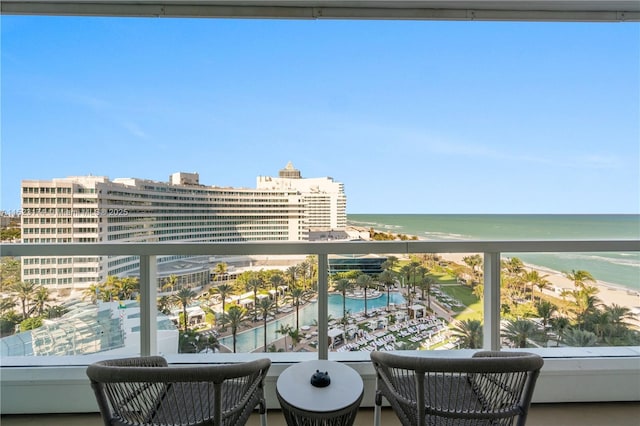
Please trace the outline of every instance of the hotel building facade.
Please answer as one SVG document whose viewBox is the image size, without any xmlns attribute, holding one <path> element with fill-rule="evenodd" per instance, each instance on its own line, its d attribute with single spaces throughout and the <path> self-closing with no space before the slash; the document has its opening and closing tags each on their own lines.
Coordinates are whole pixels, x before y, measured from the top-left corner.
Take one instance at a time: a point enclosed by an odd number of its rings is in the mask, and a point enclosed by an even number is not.
<svg viewBox="0 0 640 426">
<path fill-rule="evenodd" d="M 258 177 L 257 189 L 207 186 L 200 184 L 198 173 L 173 173 L 167 183 L 135 178 L 121 178 L 110 180 L 106 177 L 91 176 L 73 177 L 49 180 L 24 180 L 21 187 L 22 203 L 22 242 L 27 243 L 159 242 L 181 241 L 188 242 L 218 242 L 307 241 L 311 228 L 345 229 L 346 225 L 346 198 L 343 185 L 328 177 L 306 179 L 289 163 L 277 177 Z M 94 283 L 102 282 L 110 275 L 125 276 L 136 275 L 140 262 L 136 256 L 89 257 L 23 257 L 22 262 L 22 280 L 41 284 L 53 289 L 83 289 Z M 209 277 L 208 258 L 183 258 L 167 256 L 159 258 L 159 281 L 174 272 L 171 264 L 178 266 L 187 285 L 207 284 Z"/>
<path fill-rule="evenodd" d="M 300 171 L 294 168 L 290 161 L 279 173 L 279 177 L 257 177 L 257 188 L 262 190 L 293 191 L 300 193 L 302 202 L 306 210 L 306 223 L 309 229 L 324 230 L 343 230 L 347 227 L 346 206 L 346 197 L 343 183 L 335 182 L 331 177 L 313 178 L 302 178 Z"/>
</svg>

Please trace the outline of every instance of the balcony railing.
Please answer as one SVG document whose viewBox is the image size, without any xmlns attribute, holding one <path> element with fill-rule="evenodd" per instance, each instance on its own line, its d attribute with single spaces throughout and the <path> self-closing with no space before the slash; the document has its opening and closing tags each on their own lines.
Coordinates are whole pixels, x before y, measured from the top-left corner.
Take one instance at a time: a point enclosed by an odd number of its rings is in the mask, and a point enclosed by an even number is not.
<svg viewBox="0 0 640 426">
<path fill-rule="evenodd" d="M 500 349 L 500 262 L 502 253 L 551 253 L 640 252 L 640 240 L 610 240 L 564 241 L 433 241 L 325 242 L 238 243 L 117 243 L 71 244 L 6 244 L 1 247 L 1 256 L 140 256 L 140 355 L 158 354 L 156 313 L 157 286 L 156 273 L 158 256 L 234 256 L 316 255 L 318 260 L 318 299 L 317 304 L 318 342 L 326 342 L 328 338 L 329 255 L 380 254 L 397 256 L 428 253 L 440 254 L 455 253 L 473 254 L 478 253 L 484 256 L 483 349 Z M 547 357 L 536 398 L 536 402 L 569 401 L 639 400 L 640 396 L 637 381 L 640 377 L 640 349 L 636 347 L 598 348 L 530 349 Z M 57 386 L 72 377 L 72 384 L 77 387 L 83 379 L 83 366 L 100 358 L 100 354 L 77 357 L 18 357 L 2 360 L 3 378 L 3 395 L 11 396 L 5 400 L 17 407 L 7 412 L 18 412 L 23 397 L 43 391 L 42 407 L 35 410 L 29 406 L 25 412 L 63 412 L 70 409 L 64 403 L 56 401 L 46 389 L 53 383 Z M 272 374 L 276 375 L 288 363 L 312 357 L 345 361 L 355 366 L 365 378 L 366 387 L 365 404 L 372 398 L 371 389 L 373 375 L 367 352 L 330 352 L 326 345 L 318 345 L 318 353 L 267 353 L 275 362 Z M 206 362 L 243 360 L 266 354 L 216 354 L 216 358 L 207 358 Z M 203 361 L 196 355 L 181 354 L 174 362 L 189 363 Z M 76 365 L 78 371 L 60 370 L 57 365 Z M 33 380 L 42 380 L 45 385 L 34 390 Z M 451 351 L 449 356 L 461 356 L 468 351 Z M 620 357 L 611 364 L 611 356 Z M 84 381 L 78 389 L 86 390 Z M 273 385 L 274 377 L 267 385 Z M 604 390 L 596 391 L 602 385 Z"/>
<path fill-rule="evenodd" d="M 328 256 L 332 254 L 380 254 L 403 255 L 429 253 L 482 253 L 484 257 L 484 331 L 483 348 L 495 350 L 500 349 L 500 265 L 501 253 L 618 252 L 640 252 L 640 240 L 595 240 L 587 241 L 577 240 L 573 241 L 414 241 L 356 242 L 288 242 L 266 243 L 123 243 L 67 244 L 10 244 L 2 246 L 2 256 L 96 256 L 119 255 L 139 256 L 140 261 L 141 355 L 157 354 L 156 333 L 157 297 L 156 274 L 156 256 L 169 255 L 193 256 L 198 255 L 220 256 L 239 255 L 317 255 L 318 261 L 318 342 L 325 342 L 328 338 L 328 300 L 329 278 Z M 328 359 L 328 347 L 319 344 L 317 356 L 321 359 Z"/>
</svg>

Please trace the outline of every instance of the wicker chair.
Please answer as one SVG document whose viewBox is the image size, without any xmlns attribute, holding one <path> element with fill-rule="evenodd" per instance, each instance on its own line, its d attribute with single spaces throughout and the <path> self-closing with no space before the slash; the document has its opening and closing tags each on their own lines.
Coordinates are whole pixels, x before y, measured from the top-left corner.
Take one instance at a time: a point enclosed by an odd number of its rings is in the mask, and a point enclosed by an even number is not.
<svg viewBox="0 0 640 426">
<path fill-rule="evenodd" d="M 244 425 L 255 408 L 259 406 L 262 426 L 266 426 L 266 409 L 263 390 L 263 381 L 272 362 L 267 358 L 244 363 L 209 365 L 190 367 L 169 367 L 165 359 L 158 356 L 150 356 L 96 362 L 87 368 L 87 374 L 91 381 L 105 426 L 126 425 L 198 425 L 229 426 Z"/>
<path fill-rule="evenodd" d="M 387 399 L 403 426 L 446 426 L 525 425 L 526 419 L 536 381 L 544 359 L 534 354 L 519 352 L 486 352 L 476 352 L 472 358 L 442 358 L 406 356 L 372 351 L 371 356 L 377 375 L 376 404 L 374 417 L 376 426 L 380 425 L 380 409 L 383 396 Z"/>
</svg>

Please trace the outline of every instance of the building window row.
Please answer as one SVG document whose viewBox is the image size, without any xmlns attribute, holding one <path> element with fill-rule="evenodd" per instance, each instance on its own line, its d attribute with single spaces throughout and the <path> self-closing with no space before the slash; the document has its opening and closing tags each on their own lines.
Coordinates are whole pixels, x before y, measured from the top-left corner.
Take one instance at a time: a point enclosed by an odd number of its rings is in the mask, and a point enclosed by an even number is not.
<svg viewBox="0 0 640 426">
<path fill-rule="evenodd" d="M 128 256 L 126 257 L 121 257 L 114 260 L 109 260 L 108 265 L 109 269 L 110 269 L 117 266 L 122 264 L 135 262 L 139 261 L 137 256 Z"/>
<path fill-rule="evenodd" d="M 63 187 L 23 187 L 23 193 L 28 194 L 71 194 L 71 188 Z"/>
<path fill-rule="evenodd" d="M 71 198 L 58 198 L 42 197 L 38 198 L 30 197 L 23 197 L 23 204 L 71 204 Z"/>
</svg>

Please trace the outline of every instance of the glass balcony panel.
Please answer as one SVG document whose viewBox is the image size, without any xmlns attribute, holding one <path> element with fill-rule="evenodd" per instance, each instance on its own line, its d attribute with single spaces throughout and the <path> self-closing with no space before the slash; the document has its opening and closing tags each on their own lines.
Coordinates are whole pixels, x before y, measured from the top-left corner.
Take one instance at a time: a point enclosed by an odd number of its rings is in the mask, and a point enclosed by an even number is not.
<svg viewBox="0 0 640 426">
<path fill-rule="evenodd" d="M 139 354 L 139 338 L 130 338 L 140 332 L 135 330 L 139 320 L 139 303 L 135 300 L 138 289 L 138 279 L 134 277 L 117 278 L 112 276 L 102 284 L 95 284 L 102 268 L 102 258 L 97 256 L 26 256 L 21 258 L 2 257 L 2 337 L 0 341 L 2 357 L 33 357 L 90 355 L 100 353 Z"/>
<path fill-rule="evenodd" d="M 318 351 L 317 333 L 317 262 L 314 256 L 272 256 L 247 256 L 215 256 L 210 259 L 211 281 L 192 299 L 189 309 L 189 321 L 186 329 L 181 318 L 179 353 L 195 353 L 204 354 L 227 353 L 302 352 Z M 185 316 L 174 308 L 173 315 Z"/>
<path fill-rule="evenodd" d="M 329 306 L 329 334 L 339 335 L 339 344 L 330 346 L 332 351 L 419 350 L 455 349 L 482 346 L 481 326 L 483 315 L 482 299 L 474 291 L 481 279 L 465 261 L 470 255 L 460 253 L 443 255 L 431 253 L 412 253 L 398 257 L 386 254 L 337 256 L 329 256 L 330 283 Z M 471 325 L 478 324 L 479 334 L 466 342 L 459 326 L 464 327 L 471 320 Z"/>
<path fill-rule="evenodd" d="M 638 316 L 640 312 L 640 276 L 637 271 L 640 266 L 640 254 L 636 252 L 617 253 L 613 252 L 565 253 L 518 253 L 503 255 L 501 263 L 501 328 L 502 346 L 506 348 L 545 348 L 631 346 L 640 344 Z"/>
</svg>

